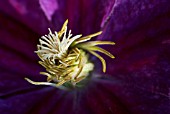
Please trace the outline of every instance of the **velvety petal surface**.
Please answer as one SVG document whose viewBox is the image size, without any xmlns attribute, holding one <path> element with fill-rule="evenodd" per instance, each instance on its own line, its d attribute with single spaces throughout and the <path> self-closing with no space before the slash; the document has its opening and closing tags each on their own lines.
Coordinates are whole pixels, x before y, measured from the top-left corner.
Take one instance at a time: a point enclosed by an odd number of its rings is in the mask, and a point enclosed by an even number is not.
<svg viewBox="0 0 170 114">
<path fill-rule="evenodd" d="M 158 57 L 161 57 L 160 53 L 167 50 L 166 49 L 164 49 L 170 46 L 163 42 L 168 40 L 170 35 L 168 31 L 170 30 L 170 20 L 169 22 L 170 14 L 169 0 L 165 0 L 117 0 L 112 8 L 111 12 L 110 10 L 110 15 L 108 15 L 108 20 L 110 21 L 103 20 L 102 23 L 106 23 L 101 25 L 102 28 L 103 26 L 103 34 L 99 36 L 99 39 L 104 40 L 111 40 L 115 42 L 117 44 L 113 47 L 108 47 L 112 53 L 115 53 L 117 58 L 113 61 L 110 62 L 114 63 L 109 65 L 115 65 L 111 67 L 107 67 L 110 68 L 113 70 L 107 70 L 112 73 L 116 73 L 117 70 L 133 71 L 134 70 L 140 69 L 140 66 L 154 64 Z M 164 52 L 167 54 L 168 56 L 168 52 Z"/>
<path fill-rule="evenodd" d="M 1 2 L 0 7 L 0 81 L 0 114 L 9 114 L 13 113 L 18 114 L 87 114 L 143 114 L 147 113 L 152 114 L 169 114 L 169 93 L 170 81 L 169 76 L 170 72 L 169 49 L 169 44 L 164 42 L 169 40 L 169 27 L 170 9 L 168 0 L 87 0 L 61 0 L 63 1 L 56 0 L 58 7 L 51 15 L 47 10 L 46 15 L 40 5 L 38 0 L 8 0 Z M 53 30 L 59 30 L 66 19 L 69 19 L 69 29 L 72 29 L 73 33 L 85 35 L 91 33 L 96 32 L 102 29 L 103 33 L 98 39 L 115 41 L 117 46 L 105 48 L 108 49 L 117 56 L 115 60 L 108 59 L 107 70 L 111 76 L 106 76 L 107 78 L 92 79 L 86 87 L 80 90 L 66 91 L 47 86 L 35 86 L 30 84 L 24 80 L 24 77 L 28 77 L 36 81 L 43 81 L 45 77 L 39 75 L 39 72 L 45 70 L 36 62 L 39 60 L 34 52 L 40 36 L 47 33 L 47 29 L 49 26 Z M 96 66 L 101 64 L 99 61 Z M 48 18 L 45 16 L 51 16 Z"/>
<path fill-rule="evenodd" d="M 66 19 L 69 19 L 69 29 L 71 29 L 73 33 L 77 34 L 81 34 L 85 35 L 90 33 L 97 32 L 100 30 L 100 24 L 103 18 L 106 18 L 105 14 L 108 12 L 108 8 L 112 6 L 114 2 L 114 0 L 87 0 L 89 1 L 83 0 L 54 0 L 55 2 L 49 7 L 49 6 L 53 0 L 51 2 L 49 1 L 51 0 L 48 1 L 48 5 L 47 4 L 44 0 L 6 0 L 0 4 L 0 9 L 11 17 L 18 20 L 19 21 L 30 28 L 34 31 L 40 34 L 44 34 L 48 32 L 47 28 L 49 27 L 53 30 L 60 30 L 62 25 Z M 46 6 L 42 4 L 42 3 L 46 4 Z M 50 9 L 48 10 L 47 11 L 48 6 Z"/>
<path fill-rule="evenodd" d="M 122 98 L 124 98 L 132 105 L 128 105 L 134 110 L 134 113 L 140 113 L 159 114 L 163 113 L 168 114 L 170 110 L 167 106 L 169 106 L 169 100 L 170 76 L 169 78 L 170 70 L 170 50 L 169 52 L 170 45 L 165 41 L 168 41 L 170 37 L 170 3 L 168 0 L 119 0 L 115 2 L 115 3 L 110 12 L 110 15 L 108 15 L 108 20 L 103 20 L 101 27 L 103 27 L 103 34 L 98 39 L 105 40 L 111 40 L 117 43 L 114 47 L 105 47 L 109 50 L 116 55 L 116 59 L 111 62 L 111 59 L 107 59 L 108 63 L 107 70 L 110 75 L 111 73 L 113 77 L 115 76 L 126 83 L 122 93 L 121 94 Z"/>
<path fill-rule="evenodd" d="M 43 86 L 35 88 L 20 90 L 20 92 L 16 92 L 15 94 L 9 94 L 5 96 L 1 97 L 0 103 L 1 103 L 0 107 L 1 111 L 1 113 L 6 114 L 14 113 L 21 114 L 53 114 L 85 114 L 106 114 L 104 113 L 111 114 L 115 113 L 120 114 L 128 114 L 132 111 L 125 105 L 125 103 L 116 92 L 120 89 L 121 89 L 122 85 L 119 80 L 115 79 L 110 79 L 104 78 L 102 79 L 94 79 L 90 81 L 88 85 L 80 90 L 65 91 L 56 89 L 57 88 L 49 87 L 43 87 Z"/>
</svg>

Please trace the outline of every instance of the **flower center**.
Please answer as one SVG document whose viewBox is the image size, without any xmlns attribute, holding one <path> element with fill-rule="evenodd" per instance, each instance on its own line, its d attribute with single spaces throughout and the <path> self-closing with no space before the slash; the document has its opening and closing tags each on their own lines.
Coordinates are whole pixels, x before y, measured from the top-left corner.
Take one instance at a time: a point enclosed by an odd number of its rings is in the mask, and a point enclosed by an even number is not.
<svg viewBox="0 0 170 114">
<path fill-rule="evenodd" d="M 104 44 L 114 45 L 114 42 L 106 41 L 87 41 L 89 40 L 93 37 L 94 37 L 102 33 L 103 32 L 99 32 L 84 37 L 80 37 L 83 35 L 77 35 L 73 37 L 72 38 L 71 29 L 68 34 L 67 36 L 67 25 L 68 21 L 67 19 L 61 30 L 62 31 L 56 32 L 53 34 L 49 28 L 49 34 L 41 37 L 39 41 L 41 42 L 37 46 L 37 51 L 35 51 L 41 60 L 39 62 L 46 70 L 46 72 L 40 72 L 40 74 L 47 76 L 47 82 L 36 82 L 29 80 L 31 79 L 25 78 L 28 82 L 29 82 L 36 85 L 49 85 L 57 87 L 59 87 L 63 85 L 67 82 L 73 84 L 71 85 L 75 85 L 87 77 L 94 67 L 94 64 L 90 62 L 88 56 L 87 52 L 88 52 L 94 55 L 100 59 L 102 63 L 103 67 L 103 72 L 107 71 L 106 70 L 106 64 L 104 59 L 98 54 L 94 51 L 97 51 L 105 54 L 112 58 L 115 58 L 112 54 L 105 50 L 95 45 L 106 45 Z"/>
</svg>

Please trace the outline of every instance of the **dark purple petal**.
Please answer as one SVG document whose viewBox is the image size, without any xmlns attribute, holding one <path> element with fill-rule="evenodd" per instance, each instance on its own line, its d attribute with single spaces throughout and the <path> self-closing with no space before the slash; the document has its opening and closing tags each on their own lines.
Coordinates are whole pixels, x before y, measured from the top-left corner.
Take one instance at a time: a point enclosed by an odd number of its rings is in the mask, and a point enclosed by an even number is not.
<svg viewBox="0 0 170 114">
<path fill-rule="evenodd" d="M 143 75 L 143 71 L 142 71 L 135 74 L 134 73 L 123 75 L 122 76 L 124 79 L 127 78 L 123 81 L 121 78 L 121 84 L 116 84 L 116 86 L 120 85 L 118 86 L 120 87 L 115 89 L 115 85 L 111 84 L 105 83 L 100 84 L 100 88 L 105 90 L 109 94 L 115 94 L 118 98 L 120 102 L 121 100 L 124 106 L 124 110 L 127 109 L 127 113 L 129 111 L 130 113 L 135 114 L 145 114 L 146 112 L 150 114 L 160 114 L 158 113 L 168 114 L 170 110 L 169 109 L 168 107 L 169 103 L 168 101 L 169 97 L 168 95 L 162 93 L 160 88 L 159 87 L 162 84 L 162 86 L 167 87 L 169 86 L 167 83 L 163 85 L 161 81 L 158 80 L 164 79 L 163 78 L 155 76 L 157 78 L 156 80 L 152 80 L 147 77 Z M 157 85 L 157 89 L 157 90 L 152 88 L 154 87 L 152 86 Z M 134 76 L 138 77 L 139 78 L 134 78 Z M 133 80 L 130 78 L 133 77 Z M 148 80 L 148 81 L 146 80 L 147 78 Z M 160 89 L 159 91 L 158 88 Z M 114 101 L 113 99 L 112 101 Z"/>
<path fill-rule="evenodd" d="M 38 88 L 40 89 L 32 89 L 25 91 L 21 91 L 21 92 L 17 94 L 12 96 L 6 96 L 1 98 L 4 98 L 0 100 L 1 105 L 0 106 L 0 112 L 3 114 L 8 114 L 12 113 L 21 114 L 36 114 L 36 112 L 38 112 L 42 114 L 47 114 L 46 110 L 50 111 L 52 111 L 48 109 L 52 107 L 49 105 L 47 100 L 52 101 L 52 100 L 54 97 L 55 95 L 55 102 L 58 102 L 58 100 L 62 99 L 62 91 L 57 93 L 56 94 L 56 90 L 53 88 L 46 88 L 42 89 Z M 42 108 L 41 109 L 37 108 L 39 107 L 43 104 Z M 54 104 L 51 101 L 51 103 L 50 105 Z M 56 97 L 57 95 L 57 99 Z"/>
<path fill-rule="evenodd" d="M 27 9 L 26 9 L 25 5 L 24 5 L 20 2 L 17 0 L 9 0 L 9 2 L 15 9 L 18 13 L 22 14 L 26 14 L 27 13 Z"/>
<path fill-rule="evenodd" d="M 136 0 L 123 0 L 122 2 L 118 1 L 117 1 L 113 7 L 113 12 L 110 17 L 105 26 L 103 29 L 103 33 L 99 38 L 99 39 L 106 40 L 110 40 L 115 41 L 116 45 L 108 48 L 116 57 L 108 67 L 108 71 L 110 71 L 112 75 L 112 73 L 116 73 L 118 70 L 131 71 L 135 70 L 140 69 L 140 67 L 147 64 L 148 65 L 153 65 L 158 58 L 159 57 L 161 57 L 160 54 L 164 49 L 163 47 L 167 47 L 168 45 L 163 44 L 162 42 L 168 40 L 170 35 L 168 31 L 170 30 L 170 20 L 169 22 L 170 15 L 169 17 L 170 13 L 169 1 L 167 0 L 153 0 L 140 0 L 142 1 Z"/>
<path fill-rule="evenodd" d="M 7 0 L 0 4 L 0 9 L 1 13 L 3 13 L 11 18 L 16 20 L 18 21 L 29 28 L 33 31 L 40 34 L 44 34 L 47 33 L 48 30 L 47 29 L 48 27 L 52 28 L 52 24 L 48 21 L 40 7 L 38 0 L 10 0 L 13 2 L 11 2 Z M 14 3 L 15 4 L 20 5 L 15 7 Z M 25 9 L 25 12 L 22 10 Z M 20 13 L 23 12 L 25 13 Z"/>
<path fill-rule="evenodd" d="M 74 34 L 81 34 L 86 35 L 91 33 L 98 32 L 100 29 L 101 21 L 106 17 L 108 17 L 104 14 L 108 12 L 108 7 L 112 6 L 114 2 L 114 0 L 92 0 L 87 2 L 86 0 L 64 0 L 60 1 L 56 0 L 55 1 L 54 3 L 58 4 L 57 10 L 53 11 L 56 8 L 52 8 L 53 10 L 48 12 L 52 12 L 51 16 L 53 17 L 49 23 L 48 18 L 50 17 L 46 18 L 42 9 L 39 3 L 39 0 L 26 0 L 22 1 L 18 0 L 10 1 L 11 0 L 7 1 L 4 1 L 4 2 L 0 4 L 0 9 L 5 13 L 11 17 L 21 22 L 25 25 L 32 29 L 34 31 L 41 34 L 46 34 L 48 30 L 46 29 L 50 27 L 53 30 L 60 30 L 62 25 L 66 19 L 69 19 L 69 29 L 71 29 Z M 25 12 L 22 10 L 25 9 Z M 25 13 L 20 13 L 23 12 Z"/>
<path fill-rule="evenodd" d="M 0 113 L 5 114 L 9 114 L 13 113 L 20 114 L 54 114 L 58 113 L 71 114 L 110 114 L 114 113 L 119 114 L 137 114 L 143 114 L 147 113 L 152 114 L 169 114 L 169 107 L 170 81 L 169 77 L 170 71 L 170 54 L 168 41 L 170 36 L 169 32 L 170 30 L 170 9 L 168 0 L 88 0 L 61 0 L 63 1 L 56 0 L 58 4 L 58 8 L 55 12 L 49 13 L 47 19 L 41 7 L 38 0 L 9 0 L 1 3 L 0 8 L 0 76 Z M 86 86 L 88 87 L 79 90 L 67 91 L 59 90 L 53 87 L 41 86 L 35 86 L 30 84 L 24 80 L 24 76 L 30 78 L 36 81 L 42 81 L 45 77 L 39 75 L 39 72 L 43 70 L 41 66 L 37 64 L 38 58 L 34 52 L 36 49 L 36 45 L 41 34 L 47 33 L 48 26 L 54 30 L 59 30 L 66 19 L 69 19 L 69 29 L 72 29 L 73 33 L 83 34 L 84 35 L 99 31 L 102 27 L 103 33 L 98 39 L 107 40 L 111 40 L 116 42 L 116 46 L 111 48 L 107 47 L 114 54 L 116 54 L 116 59 L 112 60 L 109 60 L 107 69 L 108 73 L 112 74 L 111 79 L 94 79 Z M 49 23 L 48 19 L 52 20 Z"/>
<path fill-rule="evenodd" d="M 117 56 L 115 60 L 108 59 L 107 70 L 113 77 L 117 77 L 125 83 L 124 87 L 119 94 L 121 96 L 125 98 L 124 101 L 128 101 L 129 108 L 133 110 L 133 113 L 145 114 L 146 112 L 151 114 L 156 113 L 163 113 L 168 114 L 170 111 L 168 107 L 170 80 L 169 76 L 170 72 L 170 50 L 169 52 L 170 44 L 166 43 L 169 39 L 170 35 L 170 6 L 170 2 L 167 0 L 161 1 L 163 0 L 122 0 L 122 2 L 118 1 L 113 7 L 113 11 L 107 21 L 103 27 L 103 34 L 98 39 L 105 40 L 112 40 L 117 44 L 113 47 L 105 47 Z"/>
<path fill-rule="evenodd" d="M 98 80 L 94 80 L 90 82 L 90 84 L 86 87 L 80 90 L 66 91 L 60 90 L 56 90 L 58 89 L 50 87 L 38 88 L 28 89 L 18 92 L 18 94 L 11 94 L 1 97 L 0 104 L 1 102 L 0 108 L 0 112 L 10 114 L 11 112 L 19 114 L 38 114 L 46 114 L 77 114 L 107 114 L 105 113 L 110 114 L 114 113 L 121 114 L 127 114 L 131 112 L 125 105 L 124 102 L 119 99 L 120 97 L 113 93 L 116 91 L 121 88 L 120 82 L 118 80 L 106 79 L 100 79 Z M 108 89 L 105 88 L 112 87 L 112 91 L 108 91 Z M 108 87 L 105 87 L 104 85 L 107 85 Z"/>
<path fill-rule="evenodd" d="M 38 57 L 37 56 L 34 52 L 35 49 L 36 51 L 36 43 L 37 45 L 39 35 L 35 33 L 30 29 L 26 26 L 24 25 L 20 22 L 14 19 L 2 12 L 0 14 L 0 37 L 1 35 L 0 42 L 0 81 L 1 79 L 0 88 L 0 96 L 5 94 L 15 92 L 13 91 L 18 91 L 18 89 L 30 88 L 30 84 L 24 80 L 24 77 L 32 77 L 33 79 L 37 79 L 36 78 L 40 79 L 43 78 L 39 76 L 39 72 L 43 70 L 37 62 L 38 61 Z"/>
<path fill-rule="evenodd" d="M 88 0 L 90 1 L 84 0 L 70 0 L 67 2 L 66 3 L 64 8 L 67 8 L 64 13 L 65 13 L 65 18 L 68 18 L 70 22 L 69 27 L 73 32 L 73 33 L 77 34 L 81 34 L 85 35 L 95 33 L 93 32 L 98 32 L 100 29 L 100 25 L 102 20 L 107 12 L 109 6 L 110 7 L 114 2 L 114 0 Z M 80 29 L 77 29 L 78 28 Z"/>
<path fill-rule="evenodd" d="M 23 72 L 33 74 L 35 74 L 37 71 L 36 67 L 39 68 L 39 66 L 37 63 L 38 58 L 36 54 L 35 55 L 34 50 L 36 50 L 36 44 L 38 43 L 38 39 L 39 35 L 35 33 L 30 29 L 21 23 L 15 20 L 16 19 L 9 18 L 9 16 L 4 14 L 5 13 L 1 13 L 0 16 L 1 17 L 0 20 L 1 24 L 0 33 L 1 38 L 0 39 L 0 47 L 1 45 L 0 52 L 0 65 L 2 68 L 6 68 L 6 69 L 21 73 Z"/>
</svg>

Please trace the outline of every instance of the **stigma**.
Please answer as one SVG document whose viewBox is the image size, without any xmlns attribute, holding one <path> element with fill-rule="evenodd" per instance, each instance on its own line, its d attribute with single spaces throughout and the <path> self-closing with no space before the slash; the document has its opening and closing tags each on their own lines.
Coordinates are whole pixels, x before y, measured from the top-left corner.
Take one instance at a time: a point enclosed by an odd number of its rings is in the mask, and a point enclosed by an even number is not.
<svg viewBox="0 0 170 114">
<path fill-rule="evenodd" d="M 45 82 L 36 82 L 26 78 L 25 79 L 32 84 L 37 85 L 48 85 L 52 86 L 59 87 L 66 83 L 70 83 L 73 85 L 75 85 L 87 77 L 88 77 L 90 72 L 94 70 L 94 65 L 89 59 L 89 53 L 95 56 L 100 59 L 101 62 L 103 67 L 103 72 L 107 71 L 106 70 L 106 63 L 103 57 L 98 54 L 97 52 L 99 52 L 107 55 L 112 58 L 114 58 L 114 56 L 109 52 L 97 46 L 100 45 L 113 45 L 116 43 L 109 41 L 90 41 L 92 37 L 98 36 L 102 33 L 101 31 L 87 36 L 82 37 L 82 34 L 73 36 L 70 29 L 68 32 L 67 27 L 68 21 L 67 19 L 63 25 L 63 26 L 59 32 L 55 32 L 53 33 L 49 28 L 49 34 L 47 35 L 42 36 L 39 40 L 39 44 L 37 46 L 37 51 L 34 52 L 37 54 L 40 59 L 39 64 L 43 66 L 46 70 L 46 72 L 40 72 L 40 74 L 47 76 L 47 81 Z"/>
</svg>

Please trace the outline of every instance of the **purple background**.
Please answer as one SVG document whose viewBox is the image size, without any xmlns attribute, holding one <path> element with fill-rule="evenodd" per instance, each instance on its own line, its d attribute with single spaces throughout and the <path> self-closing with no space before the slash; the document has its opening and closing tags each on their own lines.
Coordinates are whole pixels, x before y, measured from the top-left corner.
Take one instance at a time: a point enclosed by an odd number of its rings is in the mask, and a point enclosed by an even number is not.
<svg viewBox="0 0 170 114">
<path fill-rule="evenodd" d="M 170 114 L 170 44 L 170 0 L 0 0 L 0 114 Z M 38 75 L 40 71 L 44 71 L 44 68 L 38 64 L 39 57 L 34 53 L 39 38 L 43 35 L 48 33 L 49 26 L 53 30 L 59 31 L 62 25 L 66 19 L 69 19 L 69 29 L 71 29 L 74 35 L 79 34 L 87 35 L 101 30 L 103 31 L 102 35 L 93 39 L 114 41 L 117 45 L 113 46 L 101 46 L 108 50 L 117 57 L 113 60 L 108 57 L 104 56 L 107 63 L 107 74 L 102 74 L 101 64 L 99 60 L 95 58 L 94 59 L 96 66 L 95 72 L 101 73 L 101 75 L 109 75 L 101 79 L 94 79 L 90 81 L 86 88 L 79 90 L 67 91 L 59 90 L 55 88 L 47 86 L 34 86 L 24 80 L 24 76 L 36 81 L 45 81 L 45 76 Z"/>
</svg>

